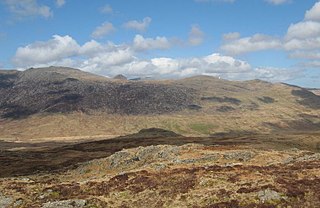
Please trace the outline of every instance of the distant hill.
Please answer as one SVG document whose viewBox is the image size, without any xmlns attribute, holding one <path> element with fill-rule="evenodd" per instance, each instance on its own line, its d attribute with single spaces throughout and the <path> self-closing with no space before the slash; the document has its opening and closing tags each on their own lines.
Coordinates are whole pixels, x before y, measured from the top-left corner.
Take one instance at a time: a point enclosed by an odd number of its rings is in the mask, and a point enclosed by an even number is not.
<svg viewBox="0 0 320 208">
<path fill-rule="evenodd" d="M 0 128 L 0 137 L 27 134 L 36 137 L 48 136 L 48 129 L 51 129 L 50 136 L 56 136 L 110 134 L 115 135 L 131 133 L 143 128 L 157 127 L 172 130 L 181 134 L 209 134 L 234 130 L 239 131 L 263 131 L 283 129 L 300 130 L 320 129 L 320 97 L 303 88 L 280 83 L 274 84 L 259 80 L 243 81 L 230 81 L 208 76 L 198 76 L 177 80 L 163 80 L 133 81 L 121 79 L 111 79 L 74 69 L 62 67 L 50 67 L 46 68 L 32 68 L 24 71 L 6 70 L 0 71 L 0 120 L 3 124 Z M 11 121 L 19 122 L 20 132 Z M 45 121 L 46 127 L 35 129 L 37 125 L 42 125 Z M 34 127 L 29 126 L 32 122 Z"/>
<path fill-rule="evenodd" d="M 126 80 L 127 80 L 127 77 L 123 76 L 125 75 L 120 74 L 118 76 L 117 74 L 114 78 L 113 76 L 113 79 Z"/>
</svg>

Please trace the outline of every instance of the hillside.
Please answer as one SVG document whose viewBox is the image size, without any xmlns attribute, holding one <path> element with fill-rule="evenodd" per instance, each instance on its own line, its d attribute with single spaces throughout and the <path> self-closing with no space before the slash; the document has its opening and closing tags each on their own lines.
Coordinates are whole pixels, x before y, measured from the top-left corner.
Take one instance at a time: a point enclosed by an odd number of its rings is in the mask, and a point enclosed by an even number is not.
<svg viewBox="0 0 320 208">
<path fill-rule="evenodd" d="M 282 130 L 319 130 L 320 116 L 320 97 L 305 89 L 284 84 L 273 84 L 258 80 L 240 82 L 224 80 L 208 76 L 198 76 L 179 80 L 147 81 L 130 81 L 123 79 L 111 79 L 95 75 L 75 69 L 60 67 L 50 67 L 46 68 L 30 69 L 24 71 L 0 71 L 0 123 L 0 138 L 5 140 L 26 139 L 40 140 L 46 138 L 71 139 L 77 137 L 103 138 L 132 133 L 141 129 L 156 127 L 168 129 L 186 135 L 207 135 L 232 131 L 247 132 L 266 132 Z"/>
</svg>

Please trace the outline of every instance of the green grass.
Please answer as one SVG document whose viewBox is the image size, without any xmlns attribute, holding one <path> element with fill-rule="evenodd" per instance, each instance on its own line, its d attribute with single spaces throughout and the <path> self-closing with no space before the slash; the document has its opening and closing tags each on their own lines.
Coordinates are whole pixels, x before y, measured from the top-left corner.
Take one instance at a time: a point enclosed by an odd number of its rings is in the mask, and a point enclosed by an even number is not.
<svg viewBox="0 0 320 208">
<path fill-rule="evenodd" d="M 194 131 L 198 132 L 196 133 L 205 134 L 209 134 L 214 131 L 215 126 L 213 124 L 201 123 L 191 123 L 189 127 Z"/>
</svg>

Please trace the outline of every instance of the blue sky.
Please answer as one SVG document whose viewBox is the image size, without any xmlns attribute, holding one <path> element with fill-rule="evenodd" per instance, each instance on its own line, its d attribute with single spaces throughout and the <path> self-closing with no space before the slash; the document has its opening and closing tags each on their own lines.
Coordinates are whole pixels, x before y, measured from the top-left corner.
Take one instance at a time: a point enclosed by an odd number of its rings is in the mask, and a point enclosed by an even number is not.
<svg viewBox="0 0 320 208">
<path fill-rule="evenodd" d="M 22 69 L 55 65 L 72 67 L 107 76 L 113 76 L 120 73 L 130 77 L 143 76 L 151 76 L 155 78 L 177 78 L 203 74 L 222 77 L 226 79 L 235 80 L 261 79 L 274 82 L 286 82 L 308 87 L 320 87 L 320 2 L 316 0 L 165 0 L 158 1 L 142 0 L 90 0 L 0 0 L 0 68 L 13 68 Z"/>
</svg>

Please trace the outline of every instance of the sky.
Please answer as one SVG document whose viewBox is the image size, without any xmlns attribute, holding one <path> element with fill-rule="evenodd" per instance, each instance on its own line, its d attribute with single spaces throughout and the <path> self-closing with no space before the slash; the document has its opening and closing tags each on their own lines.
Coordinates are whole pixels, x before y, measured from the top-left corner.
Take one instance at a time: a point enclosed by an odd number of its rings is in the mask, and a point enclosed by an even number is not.
<svg viewBox="0 0 320 208">
<path fill-rule="evenodd" d="M 316 0 L 157 0 L 38 0 L 0 0 L 0 68 L 23 70 L 32 67 L 59 66 L 71 67 L 109 77 L 122 74 L 128 77 L 152 77 L 156 79 L 179 78 L 201 75 L 210 75 L 232 80 L 244 80 L 259 79 L 274 82 L 284 82 L 305 87 L 320 88 L 320 1 Z"/>
</svg>

